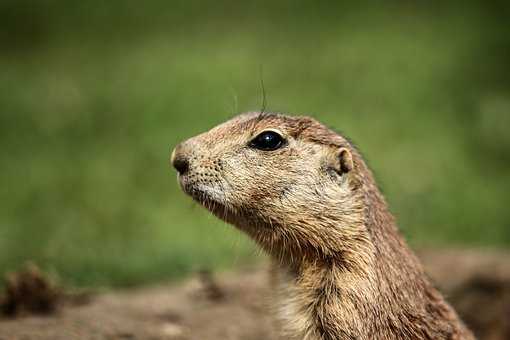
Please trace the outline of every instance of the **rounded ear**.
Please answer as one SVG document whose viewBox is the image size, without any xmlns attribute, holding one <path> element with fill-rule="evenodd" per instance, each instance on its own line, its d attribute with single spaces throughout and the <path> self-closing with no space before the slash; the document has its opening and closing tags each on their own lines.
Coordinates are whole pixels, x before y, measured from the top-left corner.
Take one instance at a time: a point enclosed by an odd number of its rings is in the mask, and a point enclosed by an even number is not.
<svg viewBox="0 0 510 340">
<path fill-rule="evenodd" d="M 348 173 L 349 172 L 353 169 L 354 165 L 352 155 L 350 151 L 346 148 L 342 147 L 337 150 L 336 155 L 335 170 L 340 174 Z"/>
</svg>

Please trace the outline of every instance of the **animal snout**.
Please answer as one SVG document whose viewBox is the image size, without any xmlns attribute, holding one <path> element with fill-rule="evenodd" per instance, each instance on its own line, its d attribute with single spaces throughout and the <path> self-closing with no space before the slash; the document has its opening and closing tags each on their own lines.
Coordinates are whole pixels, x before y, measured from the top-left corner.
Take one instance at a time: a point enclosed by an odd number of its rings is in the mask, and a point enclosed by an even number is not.
<svg viewBox="0 0 510 340">
<path fill-rule="evenodd" d="M 172 153 L 171 158 L 171 163 L 174 168 L 178 171 L 178 173 L 182 175 L 186 173 L 189 169 L 189 160 L 188 156 L 184 152 L 182 144 L 178 144 L 175 148 Z"/>
</svg>

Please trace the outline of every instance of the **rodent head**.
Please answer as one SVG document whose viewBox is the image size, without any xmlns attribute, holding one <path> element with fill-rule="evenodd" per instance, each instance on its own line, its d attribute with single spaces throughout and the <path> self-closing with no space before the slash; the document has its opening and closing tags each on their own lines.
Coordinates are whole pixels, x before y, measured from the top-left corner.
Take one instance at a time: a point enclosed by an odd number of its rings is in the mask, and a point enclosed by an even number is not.
<svg viewBox="0 0 510 340">
<path fill-rule="evenodd" d="M 246 232 L 271 254 L 281 257 L 328 256 L 351 249 L 348 243 L 354 239 L 364 239 L 368 237 L 363 224 L 363 189 L 360 168 L 364 166 L 361 158 L 348 141 L 313 119 L 306 117 L 293 117 L 276 114 L 258 113 L 245 113 L 178 145 L 172 153 L 171 162 L 179 172 L 178 179 L 183 190 L 217 216 Z"/>
</svg>

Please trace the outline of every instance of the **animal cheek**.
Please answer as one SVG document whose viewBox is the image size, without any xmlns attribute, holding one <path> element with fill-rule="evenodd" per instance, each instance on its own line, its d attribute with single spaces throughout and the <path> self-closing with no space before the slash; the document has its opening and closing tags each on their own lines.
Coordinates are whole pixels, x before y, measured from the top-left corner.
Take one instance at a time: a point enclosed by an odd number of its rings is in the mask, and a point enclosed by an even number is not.
<svg viewBox="0 0 510 340">
<path fill-rule="evenodd" d="M 280 200 L 288 199 L 288 198 L 292 196 L 293 192 L 293 190 L 291 186 L 289 185 L 284 185 L 279 191 L 279 196 Z"/>
</svg>

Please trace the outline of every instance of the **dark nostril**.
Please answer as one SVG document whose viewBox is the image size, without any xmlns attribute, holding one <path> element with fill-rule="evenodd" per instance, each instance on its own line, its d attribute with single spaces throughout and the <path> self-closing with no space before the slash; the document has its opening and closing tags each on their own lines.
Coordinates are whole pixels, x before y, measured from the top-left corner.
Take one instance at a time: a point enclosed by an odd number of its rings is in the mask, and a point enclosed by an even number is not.
<svg viewBox="0 0 510 340">
<path fill-rule="evenodd" d="M 187 159 L 181 155 L 176 155 L 173 160 L 172 163 L 174 167 L 181 175 L 187 172 L 189 168 L 189 163 Z"/>
<path fill-rule="evenodd" d="M 189 170 L 189 160 L 184 151 L 182 144 L 179 144 L 173 151 L 171 157 L 171 163 L 173 166 L 181 175 L 185 173 Z"/>
<path fill-rule="evenodd" d="M 189 170 L 189 159 L 187 156 L 187 152 L 186 154 L 185 149 L 181 143 L 175 147 L 174 151 L 172 151 L 172 156 L 170 156 L 170 162 L 173 166 L 179 173 L 181 175 L 185 173 Z"/>
</svg>

